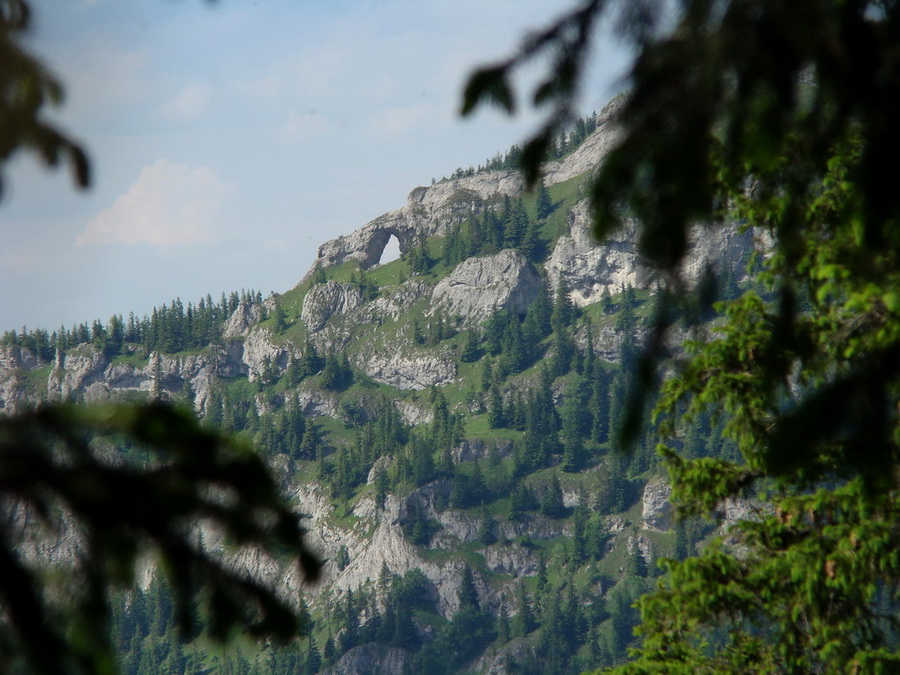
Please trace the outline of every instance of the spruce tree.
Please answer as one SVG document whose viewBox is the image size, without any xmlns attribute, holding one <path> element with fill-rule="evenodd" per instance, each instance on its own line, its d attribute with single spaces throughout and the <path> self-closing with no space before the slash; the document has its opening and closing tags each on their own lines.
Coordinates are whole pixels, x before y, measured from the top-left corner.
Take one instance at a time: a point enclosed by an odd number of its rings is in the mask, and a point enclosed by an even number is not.
<svg viewBox="0 0 900 675">
<path fill-rule="evenodd" d="M 460 585 L 458 591 L 458 601 L 460 610 L 470 609 L 480 613 L 481 607 L 474 581 L 474 577 L 471 569 L 468 564 L 464 564 L 462 569 Z"/>
<path fill-rule="evenodd" d="M 307 642 L 307 648 L 304 660 L 304 671 L 310 675 L 314 675 L 320 671 L 322 666 L 322 660 L 314 634 L 310 633 Z"/>
<path fill-rule="evenodd" d="M 520 637 L 525 637 L 536 628 L 532 607 L 524 583 L 520 581 L 517 587 L 517 612 L 512 621 L 512 631 L 515 636 Z"/>
<path fill-rule="evenodd" d="M 537 187 L 536 208 L 536 214 L 538 219 L 541 220 L 545 219 L 552 213 L 553 207 L 553 203 L 548 190 L 543 180 L 540 180 Z"/>
</svg>

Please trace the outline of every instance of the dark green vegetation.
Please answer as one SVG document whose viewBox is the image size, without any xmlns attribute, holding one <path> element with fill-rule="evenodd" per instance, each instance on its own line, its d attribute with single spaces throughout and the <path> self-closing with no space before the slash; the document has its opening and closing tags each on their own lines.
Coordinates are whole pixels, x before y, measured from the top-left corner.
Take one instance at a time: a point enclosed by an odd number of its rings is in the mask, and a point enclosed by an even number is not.
<svg viewBox="0 0 900 675">
<path fill-rule="evenodd" d="M 652 4 L 638 4 L 621 15 L 620 31 L 636 48 L 631 94 L 621 112 L 625 135 L 592 182 L 594 225 L 600 237 L 622 226 L 624 215 L 639 217 L 641 250 L 664 269 L 673 270 L 686 251 L 688 226 L 715 227 L 734 217 L 771 235 L 775 251 L 765 266 L 766 295 L 748 292 L 729 306 L 720 330 L 695 343 L 665 384 L 655 414 L 671 447 L 662 449 L 681 513 L 713 515 L 726 499 L 764 497 L 766 507 L 737 530 L 738 553 L 721 543 L 707 547 L 699 558 L 671 564 L 669 580 L 642 601 L 641 642 L 625 672 L 891 672 L 897 668 L 898 508 L 900 341 L 898 304 L 900 203 L 888 168 L 900 152 L 897 116 L 900 99 L 900 12 L 895 2 L 806 0 L 788 4 L 773 0 L 684 0 L 668 18 L 654 12 Z M 601 20 L 622 7 L 602 0 L 587 0 L 530 39 L 508 60 L 476 72 L 466 90 L 464 113 L 487 101 L 512 112 L 515 99 L 509 76 L 521 63 L 548 55 L 548 75 L 533 91 L 533 103 L 549 112 L 542 130 L 522 149 L 526 173 L 534 180 L 557 128 L 570 119 L 591 38 Z M 725 422 L 724 434 L 738 446 L 738 459 L 693 458 L 678 451 L 677 440 L 708 414 Z M 641 385 L 647 395 L 656 390 L 664 355 L 661 340 L 651 340 Z M 662 337 L 669 325 L 664 319 L 656 332 Z"/>
<path fill-rule="evenodd" d="M 306 627 L 295 614 L 293 605 L 260 580 L 251 579 L 231 566 L 227 559 L 198 542 L 190 526 L 200 521 L 220 530 L 237 551 L 242 547 L 301 564 L 297 572 L 316 579 L 320 564 L 304 544 L 300 519 L 286 504 L 258 454 L 198 424 L 192 415 L 158 403 L 140 407 L 93 407 L 51 406 L 0 419 L 0 488 L 5 496 L 0 563 L 3 579 L 4 628 L 0 662 L 9 673 L 114 672 L 117 656 L 110 648 L 108 632 L 123 598 L 114 588 L 132 586 L 140 559 L 153 554 L 170 589 L 166 611 L 176 617 L 183 635 L 202 633 L 219 642 L 237 629 L 253 636 L 271 636 L 286 639 Z"/>
<path fill-rule="evenodd" d="M 112 633 L 123 673 L 222 671 L 273 673 L 315 672 L 356 648 L 400 649 L 413 672 L 452 673 L 471 667 L 481 657 L 504 659 L 527 672 L 566 673 L 623 661 L 637 617 L 632 602 L 654 586 L 659 556 L 686 557 L 711 528 L 698 522 L 666 523 L 657 532 L 642 525 L 644 485 L 662 475 L 650 426 L 627 455 L 613 452 L 613 440 L 622 434 L 628 400 L 634 397 L 637 349 L 655 312 L 653 295 L 627 287 L 593 305 L 576 308 L 563 281 L 553 294 L 546 285 L 522 315 L 498 310 L 477 326 L 465 327 L 455 318 L 429 314 L 423 305 L 374 328 L 336 314 L 327 321 L 350 333 L 340 353 L 321 345 L 299 317 L 313 287 L 338 279 L 371 303 L 421 281 L 433 286 L 469 257 L 522 246 L 530 230 L 539 248 L 520 250 L 532 265 L 540 265 L 564 229 L 564 213 L 583 197 L 577 180 L 549 187 L 550 209 L 539 214 L 539 194 L 497 201 L 449 227 L 445 236 L 422 240 L 395 262 L 368 271 L 346 266 L 321 269 L 295 289 L 262 304 L 257 294 L 234 295 L 230 313 L 259 309 L 256 325 L 294 353 L 287 364 L 270 363 L 253 381 L 241 374 L 216 376 L 203 407 L 203 423 L 252 443 L 285 487 L 320 484 L 331 515 L 326 526 L 345 533 L 357 554 L 371 546 L 382 518 L 391 518 L 423 565 L 440 565 L 444 571 L 426 576 L 415 566 L 396 573 L 387 567 L 350 592 L 333 586 L 302 605 L 310 636 L 285 645 L 241 639 L 224 649 L 208 639 L 202 618 L 192 634 L 180 634 L 169 587 L 156 580 L 148 589 L 119 594 Z M 354 365 L 375 341 L 390 343 L 404 336 L 416 355 L 451 353 L 459 375 L 450 383 L 418 391 L 401 390 L 376 382 Z M 100 339 L 69 346 L 71 354 L 86 349 L 105 354 L 111 363 L 145 368 L 153 345 L 124 337 L 110 349 L 117 319 L 95 330 Z M 201 313 L 163 309 L 138 334 L 190 335 Z M 682 445 L 690 456 L 724 455 L 721 426 L 709 422 Z M 210 329 L 217 339 L 199 349 L 190 343 L 165 358 L 210 358 L 223 350 L 221 321 Z M 173 402 L 195 402 L 189 386 L 159 377 L 151 396 Z M 338 576 L 354 562 L 346 545 L 324 552 L 330 574 Z M 622 345 L 612 361 L 600 359 L 595 349 L 600 331 L 613 332 Z M 332 400 L 332 416 L 304 415 L 300 398 L 311 395 Z M 411 404 L 428 419 L 413 425 L 399 411 Z M 11 345 L 28 346 L 35 335 L 26 331 L 8 340 Z M 454 535 L 453 523 L 464 523 L 472 535 Z"/>
<path fill-rule="evenodd" d="M 271 669 L 315 669 L 354 645 L 375 642 L 414 651 L 414 668 L 457 671 L 482 645 L 511 645 L 506 654 L 525 672 L 556 672 L 620 661 L 638 616 L 630 606 L 656 572 L 637 542 L 673 554 L 659 590 L 641 600 L 640 637 L 623 672 L 886 672 L 896 667 L 898 391 L 900 357 L 897 196 L 887 169 L 898 155 L 898 15 L 894 2 L 685 1 L 661 26 L 649 3 L 629 3 L 620 30 L 637 48 L 633 93 L 622 109 L 625 136 L 590 186 L 599 233 L 615 230 L 624 215 L 640 216 L 643 253 L 671 272 L 686 250 L 688 224 L 710 226 L 735 217 L 770 234 L 775 245 L 759 283 L 748 286 L 686 353 L 666 362 L 663 337 L 674 323 L 667 297 L 654 299 L 655 312 L 620 295 L 617 314 L 588 307 L 584 317 L 558 318 L 535 346 L 517 339 L 527 317 L 493 317 L 491 339 L 431 320 L 421 306 L 383 329 L 387 339 L 407 331 L 422 350 L 460 347 L 459 375 L 465 381 L 481 365 L 481 386 L 446 386 L 427 394 L 433 420 L 408 430 L 390 413 L 390 405 L 422 404 L 422 395 L 399 395 L 373 383 L 333 353 L 329 373 L 313 360 L 295 376 L 301 385 L 321 379 L 340 401 L 341 419 L 320 430 L 304 419 L 302 435 L 313 434 L 322 457 L 282 462 L 286 475 L 308 480 L 318 471 L 336 499 L 335 524 L 350 530 L 368 493 L 379 510 L 405 499 L 401 526 L 427 563 L 447 563 L 435 499 L 461 514 L 476 513 L 483 527 L 454 551 L 462 558 L 454 601 L 440 608 L 426 582 L 408 575 L 323 598 L 311 639 L 290 651 L 271 653 Z M 550 114 L 545 128 L 521 151 L 526 170 L 534 182 L 560 128 L 569 122 L 586 50 L 601 14 L 620 3 L 586 0 L 544 31 L 534 34 L 511 60 L 475 73 L 466 94 L 466 111 L 484 100 L 513 109 L 509 72 L 523 61 L 549 51 L 550 72 L 532 96 Z M 682 513 L 715 516 L 727 498 L 758 509 L 724 541 L 714 540 L 691 558 L 705 532 L 691 520 L 673 528 L 669 536 L 634 535 L 632 544 L 610 524 L 636 523 L 636 482 L 655 470 L 651 426 L 638 424 L 650 408 L 669 446 L 662 451 Z M 267 416 L 298 434 L 300 425 L 276 396 L 292 387 L 273 369 L 273 401 L 260 418 L 251 382 L 238 378 L 222 383 L 220 411 L 238 411 L 229 425 L 257 435 Z M 622 358 L 635 368 L 613 368 L 592 358 L 584 336 L 612 320 L 625 332 L 653 316 L 645 357 Z M 390 271 L 367 274 L 365 297 L 387 292 L 387 276 L 437 280 L 451 267 L 443 241 L 426 241 Z M 523 522 L 551 533 L 553 523 L 566 523 L 586 537 L 514 535 L 522 559 L 536 558 L 534 573 L 511 577 L 488 568 L 487 555 L 511 544 L 515 530 L 500 525 Z M 282 297 L 282 314 L 270 319 L 285 340 L 305 337 L 295 318 L 307 286 Z M 463 436 L 488 442 L 495 452 L 462 461 L 447 450 Z M 123 631 L 165 647 L 164 628 L 136 631 L 137 617 L 122 617 Z M 71 149 L 63 138 L 19 141 L 52 157 Z M 611 454 L 608 439 L 617 433 L 634 446 L 631 455 Z M 606 423 L 596 407 L 605 378 L 610 403 Z M 352 571 L 354 557 L 338 550 L 334 564 Z M 387 456 L 371 484 L 361 474 Z M 658 393 L 662 363 L 673 372 Z M 547 412 L 530 420 L 526 402 Z M 27 97 L 33 113 L 47 97 Z M 356 270 L 321 271 L 348 279 Z M 22 5 L 7 1 L 9 17 Z M 232 667 L 245 657 L 240 645 Z M 162 607 L 162 593 L 148 605 Z"/>
<path fill-rule="evenodd" d="M 263 296 L 258 292 L 232 292 L 227 298 L 224 293 L 217 304 L 209 294 L 195 305 L 189 302 L 186 308 L 180 297 L 153 310 L 151 314 L 138 319 L 131 312 L 126 322 L 121 315 L 112 316 L 106 324 L 96 318 L 90 325 L 86 322 L 68 329 L 63 326 L 52 332 L 42 329 L 29 330 L 25 326 L 18 332 L 7 330 L 0 339 L 0 344 L 20 346 L 30 350 L 44 360 L 50 361 L 59 349 L 64 351 L 82 344 L 89 344 L 110 357 L 121 355 L 126 344 L 130 347 L 129 353 L 140 353 L 146 355 L 154 351 L 171 353 L 202 348 L 220 341 L 224 321 L 241 305 L 261 305 Z"/>
</svg>

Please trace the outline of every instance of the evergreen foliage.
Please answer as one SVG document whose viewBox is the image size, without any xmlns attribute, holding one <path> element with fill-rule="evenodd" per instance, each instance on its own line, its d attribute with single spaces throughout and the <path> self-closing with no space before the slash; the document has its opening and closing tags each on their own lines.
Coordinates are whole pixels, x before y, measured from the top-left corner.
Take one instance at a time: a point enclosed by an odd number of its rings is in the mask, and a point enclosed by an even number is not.
<svg viewBox="0 0 900 675">
<path fill-rule="evenodd" d="M 715 332 L 690 345 L 688 356 L 666 383 L 656 412 L 671 443 L 663 452 L 673 479 L 675 501 L 686 514 L 712 514 L 725 499 L 766 496 L 770 512 L 740 523 L 733 535 L 744 545 L 738 556 L 723 541 L 709 545 L 699 557 L 669 564 L 670 577 L 660 590 L 642 600 L 641 643 L 625 672 L 885 672 L 897 668 L 896 608 L 880 603 L 879 589 L 897 587 L 897 541 L 892 534 L 898 500 L 897 305 L 898 196 L 885 170 L 898 154 L 900 139 L 893 123 L 900 103 L 896 4 L 866 1 L 802 3 L 788 11 L 776 0 L 710 2 L 686 0 L 675 15 L 640 7 L 619 25 L 638 55 L 630 74 L 634 90 L 620 102 L 617 116 L 624 133 L 592 182 L 595 231 L 600 238 L 633 217 L 640 223 L 640 251 L 664 270 L 675 271 L 687 249 L 689 228 L 734 219 L 765 232 L 775 244 L 765 261 L 766 294 L 749 289 L 722 307 L 727 315 Z M 572 114 L 591 36 L 614 3 L 586 1 L 564 14 L 507 60 L 474 72 L 463 97 L 464 114 L 487 102 L 513 111 L 512 70 L 549 54 L 549 77 L 537 83 L 532 102 L 549 111 L 546 123 L 522 151 L 528 182 L 534 184 L 555 134 Z M 730 458 L 682 456 L 677 451 L 683 428 L 708 411 L 725 421 L 723 431 L 740 453 Z M 613 391 L 650 392 L 654 387 L 653 360 L 661 357 L 668 321 L 662 319 L 651 339 L 635 383 L 614 383 Z M 646 407 L 641 395 L 628 394 L 627 414 L 610 428 L 624 440 L 643 443 L 645 432 L 636 422 Z M 616 621 L 614 641 L 621 644 L 632 621 Z M 646 458 L 637 456 L 636 471 L 642 470 Z"/>
<path fill-rule="evenodd" d="M 0 345 L 16 345 L 29 349 L 47 362 L 53 358 L 57 350 L 65 351 L 83 344 L 91 344 L 109 357 L 120 355 L 127 344 L 137 348 L 145 355 L 155 351 L 172 353 L 203 348 L 221 341 L 222 324 L 241 305 L 262 305 L 261 292 L 241 290 L 240 294 L 233 292 L 227 298 L 223 292 L 219 302 L 215 302 L 209 294 L 196 304 L 188 303 L 186 308 L 180 297 L 153 309 L 151 313 L 138 320 L 132 312 L 125 322 L 121 315 L 113 315 L 105 325 L 100 320 L 94 320 L 89 328 L 86 322 L 67 329 L 62 326 L 52 333 L 42 329 L 29 330 L 23 326 L 20 332 L 6 331 L 0 339 Z"/>
</svg>

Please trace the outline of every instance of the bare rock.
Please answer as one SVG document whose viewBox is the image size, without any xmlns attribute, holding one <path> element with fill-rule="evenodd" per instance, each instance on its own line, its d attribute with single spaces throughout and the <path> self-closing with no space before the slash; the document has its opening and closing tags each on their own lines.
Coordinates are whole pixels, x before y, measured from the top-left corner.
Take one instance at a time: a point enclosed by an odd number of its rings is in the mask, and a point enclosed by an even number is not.
<svg viewBox="0 0 900 675">
<path fill-rule="evenodd" d="M 351 284 L 329 281 L 323 284 L 316 284 L 310 289 L 305 298 L 300 318 L 311 332 L 320 331 L 325 325 L 329 318 L 335 315 L 347 313 L 364 303 L 359 287 Z"/>
<path fill-rule="evenodd" d="M 482 322 L 498 309 L 504 309 L 517 314 L 523 314 L 541 290 L 541 279 L 520 252 L 510 249 L 488 257 L 469 258 L 458 265 L 449 276 L 436 285 L 432 294 L 433 312 L 461 316 L 465 324 L 472 325 Z"/>
<path fill-rule="evenodd" d="M 0 379 L 10 372 L 17 369 L 32 370 L 46 365 L 32 350 L 18 345 L 0 345 Z"/>
<path fill-rule="evenodd" d="M 393 235 L 397 238 L 402 254 L 414 246 L 419 238 L 443 234 L 449 226 L 502 201 L 503 196 L 515 197 L 523 193 L 525 186 L 520 171 L 490 171 L 463 178 L 441 181 L 429 187 L 418 187 L 410 192 L 406 205 L 397 210 L 384 214 L 353 233 L 325 243 L 319 249 L 317 257 L 307 276 L 318 267 L 330 267 L 349 261 L 357 261 L 364 270 L 379 263 L 385 247 Z M 545 167 L 544 180 L 548 186 L 593 171 L 621 137 L 621 130 L 614 120 L 621 102 L 615 100 L 600 113 L 597 130 L 572 154 Z"/>
<path fill-rule="evenodd" d="M 443 181 L 429 187 L 418 187 L 412 190 L 404 207 L 383 215 L 350 234 L 325 243 L 319 249 L 317 257 L 307 276 L 317 267 L 329 267 L 349 261 L 357 261 L 364 270 L 379 263 L 385 248 L 392 236 L 397 237 L 401 253 L 408 251 L 420 238 L 440 234 L 452 223 L 460 222 L 479 209 L 484 200 L 516 195 L 522 192 L 524 187 L 520 173 L 513 171 L 485 172 L 466 178 Z"/>
<path fill-rule="evenodd" d="M 245 337 L 248 333 L 251 327 L 257 323 L 262 319 L 264 308 L 257 304 L 241 303 L 235 310 L 226 322 L 223 331 L 223 338 L 230 339 Z"/>
<path fill-rule="evenodd" d="M 337 663 L 319 672 L 323 675 L 391 675 L 408 672 L 413 660 L 413 653 L 405 649 L 372 643 L 367 643 L 353 648 L 340 657 Z"/>
<path fill-rule="evenodd" d="M 83 394 L 93 384 L 100 382 L 103 378 L 105 368 L 108 362 L 106 356 L 91 345 L 83 344 L 67 352 L 64 359 L 59 359 L 50 374 L 48 381 L 48 397 L 52 400 L 63 400 Z"/>
<path fill-rule="evenodd" d="M 548 277 L 554 291 L 563 279 L 570 290 L 572 303 L 580 307 L 600 301 L 604 293 L 615 294 L 627 286 L 639 289 L 653 288 L 659 283 L 660 275 L 638 251 L 637 241 L 639 228 L 636 220 L 628 219 L 622 228 L 613 232 L 604 241 L 596 241 L 592 231 L 592 220 L 588 201 L 584 200 L 576 205 L 569 214 L 570 233 L 559 239 L 546 265 Z M 690 287 L 696 284 L 709 268 L 718 271 L 733 267 L 754 245 L 754 234 L 741 231 L 736 224 L 713 227 L 695 226 L 689 233 L 688 252 L 679 270 L 679 278 Z"/>
<path fill-rule="evenodd" d="M 432 386 L 445 384 L 454 380 L 456 376 L 456 363 L 452 358 L 429 353 L 417 354 L 408 354 L 403 351 L 391 351 L 386 349 L 367 354 L 358 365 L 371 377 L 377 381 L 405 390 L 421 390 Z"/>
<path fill-rule="evenodd" d="M 673 508 L 669 498 L 671 494 L 671 487 L 668 482 L 661 478 L 657 478 L 650 481 L 645 485 L 642 498 L 642 522 L 644 528 L 659 531 L 667 531 L 671 526 Z"/>
<path fill-rule="evenodd" d="M 243 346 L 242 362 L 246 365 L 249 379 L 252 383 L 270 374 L 278 377 L 285 372 L 289 359 L 289 353 L 286 348 L 275 345 L 271 340 L 271 330 L 257 327 L 251 330 L 244 341 Z"/>
</svg>

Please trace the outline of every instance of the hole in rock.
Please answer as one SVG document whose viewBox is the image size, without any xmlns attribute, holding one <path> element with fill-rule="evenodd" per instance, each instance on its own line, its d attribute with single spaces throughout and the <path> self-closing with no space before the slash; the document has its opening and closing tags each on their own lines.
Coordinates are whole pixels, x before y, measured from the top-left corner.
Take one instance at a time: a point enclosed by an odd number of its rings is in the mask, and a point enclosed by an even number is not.
<svg viewBox="0 0 900 675">
<path fill-rule="evenodd" d="M 390 239 L 385 246 L 382 252 L 379 264 L 383 265 L 399 259 L 401 254 L 399 240 L 395 235 L 391 235 Z"/>
</svg>

